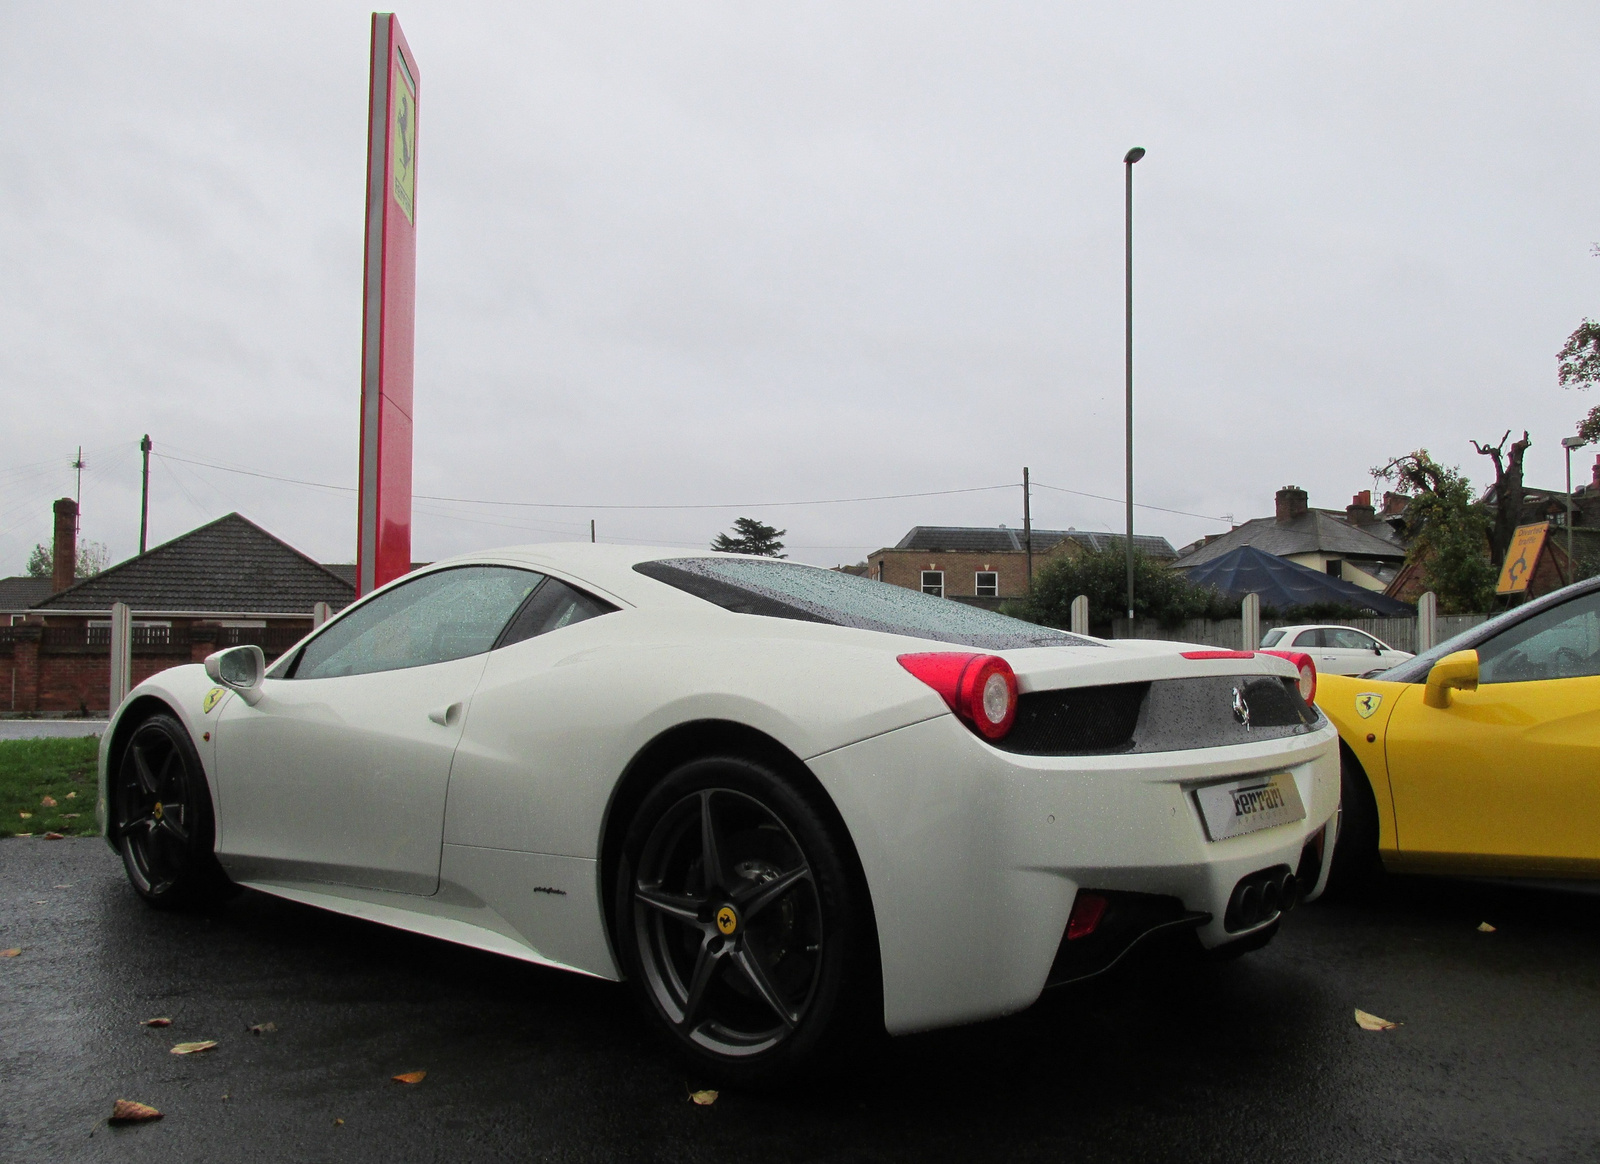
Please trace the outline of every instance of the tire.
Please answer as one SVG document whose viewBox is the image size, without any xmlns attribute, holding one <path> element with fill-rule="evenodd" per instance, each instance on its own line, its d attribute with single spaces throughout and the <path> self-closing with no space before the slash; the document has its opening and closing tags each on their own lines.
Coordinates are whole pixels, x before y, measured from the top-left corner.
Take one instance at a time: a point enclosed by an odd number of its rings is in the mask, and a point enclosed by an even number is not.
<svg viewBox="0 0 1600 1164">
<path fill-rule="evenodd" d="M 792 1078 L 853 1035 L 871 1039 L 882 1033 L 870 909 L 855 870 L 848 836 L 811 794 L 761 763 L 733 756 L 691 760 L 672 772 L 644 798 L 628 827 L 617 872 L 615 908 L 616 944 L 630 988 L 652 1023 L 703 1075 L 736 1085 L 764 1085 Z"/>
<path fill-rule="evenodd" d="M 238 892 L 214 857 L 214 812 L 202 765 L 186 728 L 171 714 L 156 714 L 140 722 L 116 761 L 110 792 L 112 830 L 131 885 L 148 904 L 160 908 L 211 908 Z"/>
<path fill-rule="evenodd" d="M 1378 852 L 1378 818 L 1375 796 L 1367 774 L 1348 748 L 1341 744 L 1341 809 L 1340 824 L 1324 899 L 1349 899 L 1372 887 L 1382 875 L 1382 867 Z"/>
</svg>

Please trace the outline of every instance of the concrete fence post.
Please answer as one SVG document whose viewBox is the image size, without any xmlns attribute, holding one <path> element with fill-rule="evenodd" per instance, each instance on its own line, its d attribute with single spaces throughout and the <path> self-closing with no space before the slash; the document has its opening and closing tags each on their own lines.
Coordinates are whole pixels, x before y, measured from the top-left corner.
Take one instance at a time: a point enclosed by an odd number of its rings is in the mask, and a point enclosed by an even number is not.
<svg viewBox="0 0 1600 1164">
<path fill-rule="evenodd" d="M 1430 591 L 1419 596 L 1417 603 L 1417 622 L 1416 635 L 1418 653 L 1428 650 L 1437 644 L 1437 599 L 1435 593 Z"/>
<path fill-rule="evenodd" d="M 320 627 L 331 618 L 332 611 L 329 603 L 319 601 L 312 607 L 312 617 L 313 629 Z"/>
<path fill-rule="evenodd" d="M 1258 647 L 1260 640 L 1260 600 L 1258 594 L 1252 593 L 1246 595 L 1241 605 L 1242 632 L 1241 636 L 1242 640 L 1241 649 L 1247 651 L 1254 651 Z"/>
<path fill-rule="evenodd" d="M 132 628 L 130 606 L 116 601 L 111 608 L 110 647 L 110 709 L 114 711 L 126 697 L 131 687 Z"/>
<path fill-rule="evenodd" d="M 1073 633 L 1084 635 L 1089 635 L 1089 600 L 1087 595 L 1080 595 L 1073 599 L 1070 608 L 1070 628 Z"/>
</svg>

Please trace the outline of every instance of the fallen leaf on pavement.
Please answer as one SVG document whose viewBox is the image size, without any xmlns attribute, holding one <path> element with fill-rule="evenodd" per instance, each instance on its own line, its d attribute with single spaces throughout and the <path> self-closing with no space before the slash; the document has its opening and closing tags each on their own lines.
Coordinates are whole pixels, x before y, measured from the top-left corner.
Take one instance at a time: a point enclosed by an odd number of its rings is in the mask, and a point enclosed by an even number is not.
<svg viewBox="0 0 1600 1164">
<path fill-rule="evenodd" d="M 46 795 L 41 798 L 41 807 L 51 808 L 57 807 L 58 803 L 52 796 Z"/>
<path fill-rule="evenodd" d="M 124 1099 L 117 1099 L 114 1104 L 113 1111 L 108 1121 L 115 1124 L 149 1121 L 163 1118 L 163 1113 L 151 1106 L 141 1103 Z"/>
<path fill-rule="evenodd" d="M 1357 1008 L 1354 1013 L 1356 1021 L 1362 1029 L 1370 1031 L 1382 1031 L 1394 1029 L 1401 1024 L 1384 1019 Z"/>
<path fill-rule="evenodd" d="M 156 1017 L 141 1021 L 141 1025 L 145 1025 L 151 1027 L 167 1027 L 172 1025 L 172 1020 L 168 1017 Z"/>
<path fill-rule="evenodd" d="M 250 1033 L 258 1035 L 275 1031 L 277 1029 L 274 1022 L 266 1022 L 253 1025 L 247 1028 Z"/>
<path fill-rule="evenodd" d="M 427 1072 L 424 1070 L 418 1070 L 396 1075 L 392 1077 L 394 1081 L 406 1084 L 413 1084 L 420 1083 L 426 1076 Z"/>
<path fill-rule="evenodd" d="M 715 1103 L 719 1096 L 719 1092 L 715 1090 L 701 1090 L 692 1092 L 689 1097 L 694 1104 L 704 1106 L 709 1106 Z"/>
<path fill-rule="evenodd" d="M 335 1118 L 334 1123 L 335 1126 L 342 1126 L 345 1121 L 341 1118 Z"/>
<path fill-rule="evenodd" d="M 1488 933 L 1496 932 L 1497 927 L 1494 926 L 1486 922 L 1481 922 L 1477 928 L 1479 932 Z"/>
<path fill-rule="evenodd" d="M 21 952 L 21 948 L 9 948 L 0 951 L 0 958 L 13 958 L 19 956 Z"/>
<path fill-rule="evenodd" d="M 178 1043 L 171 1048 L 170 1053 L 176 1055 L 185 1055 L 212 1050 L 219 1044 L 213 1040 L 198 1041 Z"/>
<path fill-rule="evenodd" d="M 50 840 L 55 840 L 64 839 L 64 834 L 52 831 L 44 834 L 43 839 Z"/>
</svg>

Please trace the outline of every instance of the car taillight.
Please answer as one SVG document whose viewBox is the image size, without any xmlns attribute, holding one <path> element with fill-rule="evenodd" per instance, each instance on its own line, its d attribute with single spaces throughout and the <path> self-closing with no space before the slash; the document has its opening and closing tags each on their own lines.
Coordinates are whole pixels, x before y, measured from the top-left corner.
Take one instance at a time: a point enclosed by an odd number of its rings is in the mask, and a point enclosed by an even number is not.
<svg viewBox="0 0 1600 1164">
<path fill-rule="evenodd" d="M 981 735 L 990 740 L 1002 739 L 1010 730 L 1015 720 L 1018 692 L 1016 679 L 1010 664 L 998 656 L 955 652 L 932 652 L 901 655 L 897 659 L 908 672 L 937 691 L 954 712 Z"/>
<path fill-rule="evenodd" d="M 1317 685 L 1317 674 L 1314 662 L 1310 655 L 1295 651 L 1263 650 L 1258 653 L 1271 655 L 1285 659 L 1295 666 L 1299 673 L 1298 686 L 1299 692 L 1308 705 L 1314 701 Z"/>
</svg>

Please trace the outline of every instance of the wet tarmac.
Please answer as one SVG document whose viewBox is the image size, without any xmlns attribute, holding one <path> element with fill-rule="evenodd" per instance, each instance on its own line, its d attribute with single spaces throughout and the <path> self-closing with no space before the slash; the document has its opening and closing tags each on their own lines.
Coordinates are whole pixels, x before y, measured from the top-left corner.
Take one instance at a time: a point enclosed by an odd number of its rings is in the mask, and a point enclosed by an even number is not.
<svg viewBox="0 0 1600 1164">
<path fill-rule="evenodd" d="M 115 856 L 97 840 L 0 840 L 0 947 L 22 948 L 0 965 L 0 1158 L 35 1161 L 877 1161 L 1372 1161 L 1589 1160 L 1600 1158 L 1600 898 L 1452 882 L 1392 881 L 1375 902 L 1300 909 L 1269 948 L 1224 966 L 1161 958 L 1000 1021 L 896 1041 L 861 1067 L 774 1095 L 725 1092 L 712 1107 L 688 1102 L 694 1080 L 653 1039 L 616 985 L 529 966 L 248 893 L 214 918 L 153 913 L 132 896 Z M 115 1129 L 105 1122 L 117 1097 L 152 1103 L 166 1114 L 160 1122 Z M 1357 1027 L 1355 1007 L 1405 1025 L 1379 1033 Z M 216 1050 L 177 1058 L 173 1043 L 215 1038 Z M 426 1070 L 415 1086 L 391 1082 L 393 1074 Z M 163 1030 L 139 1025 L 155 1015 L 174 1020 Z"/>
</svg>

